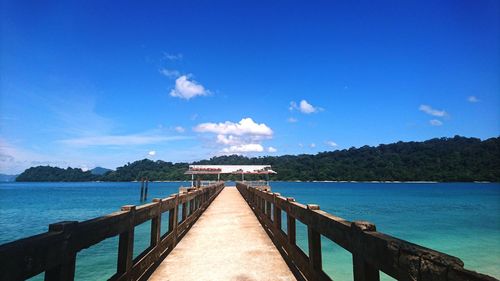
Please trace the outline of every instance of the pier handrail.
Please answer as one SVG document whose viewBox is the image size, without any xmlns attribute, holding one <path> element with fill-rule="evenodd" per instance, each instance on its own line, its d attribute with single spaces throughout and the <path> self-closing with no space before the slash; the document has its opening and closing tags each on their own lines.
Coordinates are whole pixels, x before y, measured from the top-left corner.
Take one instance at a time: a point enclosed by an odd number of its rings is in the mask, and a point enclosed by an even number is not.
<svg viewBox="0 0 500 281">
<path fill-rule="evenodd" d="M 353 272 L 355 281 L 380 281 L 379 270 L 398 280 L 418 280 L 491 281 L 498 280 L 492 277 L 465 269 L 462 261 L 458 258 L 399 239 L 377 231 L 374 223 L 359 221 L 351 222 L 322 211 L 318 205 L 305 205 L 297 202 L 291 197 L 287 198 L 266 189 L 249 186 L 240 182 L 236 182 L 237 188 L 254 212 L 271 239 L 278 249 L 294 274 L 300 280 L 332 280 L 323 270 L 321 242 L 322 235 L 351 253 L 353 258 Z M 308 227 L 308 254 L 304 253 L 296 243 L 296 219 Z M 287 231 L 282 231 L 282 212 L 286 212 L 287 224 Z"/>
<path fill-rule="evenodd" d="M 184 193 L 177 193 L 162 199 L 153 199 L 153 202 L 138 206 L 130 205 L 123 206 L 120 211 L 82 222 L 72 221 L 65 221 L 49 225 L 48 232 L 0 245 L 0 280 L 26 280 L 45 271 L 45 281 L 60 280 L 74 280 L 77 253 L 81 250 L 88 248 L 110 237 L 119 236 L 117 271 L 109 280 L 145 280 L 157 266 L 172 250 L 224 187 L 224 183 L 220 182 L 215 184 L 197 189 L 190 189 Z M 134 240 L 134 228 L 151 219 L 151 231 L 150 246 L 141 253 L 134 260 L 133 256 Z M 161 234 L 161 217 L 164 212 L 169 212 L 168 229 L 167 233 Z M 181 206 L 181 221 L 179 222 L 179 206 Z"/>
</svg>

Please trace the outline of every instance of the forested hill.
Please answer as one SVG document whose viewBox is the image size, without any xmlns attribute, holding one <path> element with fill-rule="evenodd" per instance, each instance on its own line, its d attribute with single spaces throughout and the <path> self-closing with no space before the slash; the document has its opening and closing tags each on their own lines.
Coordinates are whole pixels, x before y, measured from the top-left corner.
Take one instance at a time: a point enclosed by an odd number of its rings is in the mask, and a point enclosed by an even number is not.
<svg viewBox="0 0 500 281">
<path fill-rule="evenodd" d="M 216 157 L 207 160 L 199 161 L 192 164 L 270 164 L 278 174 L 272 176 L 272 180 L 295 180 L 310 181 L 314 180 L 351 181 L 442 181 L 446 182 L 463 181 L 489 181 L 500 182 L 500 137 L 492 138 L 482 141 L 476 138 L 467 138 L 457 136 L 453 138 L 437 138 L 422 142 L 400 142 L 374 147 L 366 146 L 328 152 L 324 152 L 313 155 L 304 154 L 298 155 L 271 156 L 252 158 L 237 155 Z M 101 176 L 92 174 L 76 169 L 63 169 L 48 167 L 40 167 L 30 168 L 17 177 L 17 181 L 78 181 L 82 180 L 127 181 L 137 180 L 147 176 L 151 180 L 186 180 L 187 176 L 183 174 L 189 163 L 174 163 L 162 161 L 153 161 L 145 159 L 127 164 Z"/>
</svg>

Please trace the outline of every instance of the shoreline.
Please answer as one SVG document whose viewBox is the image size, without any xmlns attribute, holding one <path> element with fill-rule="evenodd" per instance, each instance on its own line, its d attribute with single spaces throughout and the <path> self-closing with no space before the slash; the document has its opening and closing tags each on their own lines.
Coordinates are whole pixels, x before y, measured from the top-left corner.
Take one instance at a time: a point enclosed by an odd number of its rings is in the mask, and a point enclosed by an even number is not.
<svg viewBox="0 0 500 281">
<path fill-rule="evenodd" d="M 485 184 L 500 183 L 500 182 L 480 181 L 448 181 L 450 182 L 444 181 L 340 181 L 326 180 L 322 181 L 316 180 L 309 181 L 295 180 L 275 180 L 277 181 L 270 180 L 269 183 L 275 182 L 298 183 L 352 183 L 385 184 L 428 184 L 451 183 L 462 183 L 481 184 Z M 141 181 L 133 180 L 135 181 L 0 181 L 0 184 L 11 183 L 140 183 Z M 192 182 L 189 180 L 167 180 L 163 181 L 150 181 L 150 183 L 179 183 Z M 228 180 L 225 182 L 232 182 L 232 180 Z"/>
</svg>

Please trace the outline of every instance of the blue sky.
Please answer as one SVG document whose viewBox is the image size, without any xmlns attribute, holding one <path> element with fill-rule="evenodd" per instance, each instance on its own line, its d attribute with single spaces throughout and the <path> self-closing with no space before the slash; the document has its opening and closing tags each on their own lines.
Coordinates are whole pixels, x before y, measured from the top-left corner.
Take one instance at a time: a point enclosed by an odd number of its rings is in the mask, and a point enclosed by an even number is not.
<svg viewBox="0 0 500 281">
<path fill-rule="evenodd" d="M 127 3 L 123 1 L 1 1 L 0 90 L 0 173 L 17 173 L 33 165 L 51 165 L 89 168 L 100 166 L 113 168 L 145 157 L 175 162 L 199 160 L 218 155 L 237 153 L 252 156 L 309 153 L 399 141 L 416 141 L 459 134 L 483 139 L 500 135 L 500 3 L 495 1 L 162 1 Z"/>
</svg>

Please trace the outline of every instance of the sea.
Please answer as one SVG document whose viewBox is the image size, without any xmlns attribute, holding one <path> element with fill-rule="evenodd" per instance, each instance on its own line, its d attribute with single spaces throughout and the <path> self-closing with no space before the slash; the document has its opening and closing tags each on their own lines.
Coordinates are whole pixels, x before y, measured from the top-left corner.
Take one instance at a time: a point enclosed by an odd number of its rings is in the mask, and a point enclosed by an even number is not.
<svg viewBox="0 0 500 281">
<path fill-rule="evenodd" d="M 464 261 L 466 268 L 500 278 L 500 184 L 494 183 L 344 183 L 322 182 L 271 182 L 271 189 L 304 204 L 318 204 L 322 210 L 351 221 L 360 220 L 374 222 L 378 231 L 455 256 Z M 140 182 L 93 182 L 71 183 L 52 182 L 46 183 L 0 183 L 0 244 L 47 231 L 49 224 L 67 220 L 83 221 L 119 210 L 121 206 L 131 204 L 140 205 Z M 76 280 L 106 280 L 115 273 L 118 244 L 118 237 L 113 237 L 82 251 L 77 254 Z M 322 236 L 323 267 L 325 272 L 335 280 L 353 280 L 351 254 Z M 180 186 L 189 186 L 189 182 L 150 182 L 148 199 L 165 197 L 177 192 Z M 135 227 L 134 257 L 148 247 L 150 221 Z M 307 231 L 304 225 L 297 221 L 297 244 L 307 254 Z M 44 280 L 42 274 L 29 280 Z M 383 274 L 381 280 L 394 280 Z M 162 224 L 162 233 L 166 230 L 166 224 Z"/>
</svg>

